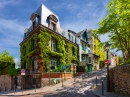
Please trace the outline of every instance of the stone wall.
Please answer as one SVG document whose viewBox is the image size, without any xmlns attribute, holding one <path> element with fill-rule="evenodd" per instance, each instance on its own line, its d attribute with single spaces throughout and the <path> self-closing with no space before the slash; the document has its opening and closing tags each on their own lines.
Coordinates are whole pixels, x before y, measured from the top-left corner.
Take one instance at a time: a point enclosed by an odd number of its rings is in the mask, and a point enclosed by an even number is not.
<svg viewBox="0 0 130 97">
<path fill-rule="evenodd" d="M 22 81 L 21 85 L 23 85 L 23 88 L 26 89 L 30 89 L 35 87 L 36 85 L 36 88 L 40 88 L 41 86 L 41 74 L 33 74 L 31 75 L 24 75 L 20 77 L 24 78 L 20 80 L 22 80 L 21 83 Z"/>
<path fill-rule="evenodd" d="M 13 77 L 6 75 L 0 75 L 0 91 L 10 90 L 13 89 L 14 83 Z"/>
<path fill-rule="evenodd" d="M 130 66 L 120 66 L 118 67 L 112 68 L 109 73 L 110 81 L 110 87 L 111 91 L 115 91 L 119 93 L 128 94 L 130 94 Z"/>
</svg>

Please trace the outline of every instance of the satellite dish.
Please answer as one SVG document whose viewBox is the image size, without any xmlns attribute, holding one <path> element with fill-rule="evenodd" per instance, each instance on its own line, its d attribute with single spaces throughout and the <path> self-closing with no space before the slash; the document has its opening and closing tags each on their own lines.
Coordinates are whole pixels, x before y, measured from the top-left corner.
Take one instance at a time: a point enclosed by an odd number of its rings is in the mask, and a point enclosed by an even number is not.
<svg viewBox="0 0 130 97">
<path fill-rule="evenodd" d="M 28 32 L 28 28 L 25 28 L 24 33 Z"/>
</svg>

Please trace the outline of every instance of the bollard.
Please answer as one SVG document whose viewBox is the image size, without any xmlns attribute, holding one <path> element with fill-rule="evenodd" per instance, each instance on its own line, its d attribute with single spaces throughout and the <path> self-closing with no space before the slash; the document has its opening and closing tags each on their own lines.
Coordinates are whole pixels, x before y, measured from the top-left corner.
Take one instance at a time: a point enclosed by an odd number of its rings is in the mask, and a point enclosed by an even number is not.
<svg viewBox="0 0 130 97">
<path fill-rule="evenodd" d="M 36 84 L 35 86 L 35 93 L 36 91 Z"/>
<path fill-rule="evenodd" d="M 14 95 L 15 93 L 15 84 L 14 86 Z"/>
<path fill-rule="evenodd" d="M 6 90 L 6 82 L 5 84 L 5 92 Z"/>
<path fill-rule="evenodd" d="M 63 76 L 62 78 L 62 88 L 63 86 Z M 62 74 L 61 75 L 62 77 Z"/>
<path fill-rule="evenodd" d="M 103 92 L 103 79 L 102 82 L 102 97 L 104 95 Z"/>
<path fill-rule="evenodd" d="M 88 78 L 89 76 L 89 71 L 88 73 Z"/>
<path fill-rule="evenodd" d="M 1 85 L 0 87 L 0 93 L 1 91 Z"/>
<path fill-rule="evenodd" d="M 98 86 L 97 83 L 98 85 L 97 77 L 96 75 L 96 87 Z"/>
<path fill-rule="evenodd" d="M 74 78 L 74 83 L 75 81 L 75 76 Z"/>
</svg>

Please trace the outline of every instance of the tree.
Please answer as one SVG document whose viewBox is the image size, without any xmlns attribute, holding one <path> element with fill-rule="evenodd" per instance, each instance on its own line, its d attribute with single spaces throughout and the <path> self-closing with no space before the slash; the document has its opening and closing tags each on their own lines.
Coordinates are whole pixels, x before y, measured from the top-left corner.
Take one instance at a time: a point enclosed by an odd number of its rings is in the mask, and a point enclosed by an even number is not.
<svg viewBox="0 0 130 97">
<path fill-rule="evenodd" d="M 7 51 L 3 51 L 0 55 L 0 75 L 5 74 L 9 74 L 11 75 L 15 74 L 11 72 L 15 72 L 15 63 L 12 55 L 11 57 Z"/>
<path fill-rule="evenodd" d="M 110 1 L 107 8 L 108 8 L 108 15 L 100 22 L 99 23 L 100 27 L 95 31 L 97 35 L 99 35 L 109 33 L 110 40 L 108 41 L 110 41 L 112 45 L 112 49 L 113 49 L 117 48 L 117 52 L 119 50 L 121 50 L 123 55 L 124 60 L 128 60 L 130 57 L 130 38 L 129 40 L 130 34 L 130 25 L 129 27 L 130 23 L 130 0 L 110 0 Z"/>
</svg>

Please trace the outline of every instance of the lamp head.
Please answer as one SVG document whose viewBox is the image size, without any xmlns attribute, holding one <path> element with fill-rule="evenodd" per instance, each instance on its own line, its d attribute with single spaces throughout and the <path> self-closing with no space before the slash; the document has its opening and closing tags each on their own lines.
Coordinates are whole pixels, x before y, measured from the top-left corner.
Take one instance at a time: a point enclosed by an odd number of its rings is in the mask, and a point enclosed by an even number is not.
<svg viewBox="0 0 130 97">
<path fill-rule="evenodd" d="M 106 50 L 109 50 L 110 49 L 110 45 L 109 42 L 106 42 L 105 46 Z"/>
</svg>

